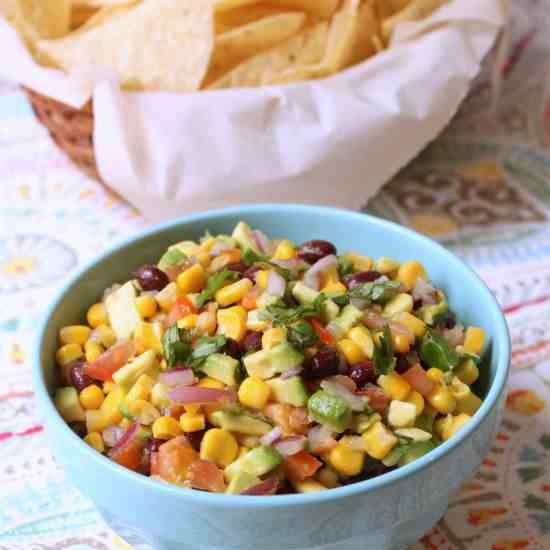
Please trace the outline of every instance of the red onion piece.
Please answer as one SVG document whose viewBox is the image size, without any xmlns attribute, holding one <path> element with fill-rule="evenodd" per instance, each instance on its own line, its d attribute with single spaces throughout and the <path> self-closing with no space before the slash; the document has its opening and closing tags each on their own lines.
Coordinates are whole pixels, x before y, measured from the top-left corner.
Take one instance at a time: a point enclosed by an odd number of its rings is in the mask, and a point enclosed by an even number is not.
<svg viewBox="0 0 550 550">
<path fill-rule="evenodd" d="M 283 434 L 282 430 L 278 425 L 269 432 L 261 437 L 260 441 L 262 445 L 270 446 L 280 438 Z"/>
<path fill-rule="evenodd" d="M 299 436 L 293 436 L 281 439 L 275 442 L 273 446 L 282 456 L 290 456 L 298 453 L 306 448 L 307 438 L 304 436 L 297 435 Z"/>
<path fill-rule="evenodd" d="M 285 371 L 281 374 L 280 378 L 284 380 L 284 379 L 288 379 L 298 375 L 302 373 L 303 369 L 302 365 Z"/>
<path fill-rule="evenodd" d="M 268 277 L 267 286 L 266 290 L 271 296 L 282 297 L 285 291 L 286 283 L 285 279 L 275 271 L 271 271 Z"/>
<path fill-rule="evenodd" d="M 126 431 L 122 427 L 118 426 L 109 426 L 102 431 L 102 437 L 106 445 L 110 447 L 115 447 L 124 435 Z"/>
<path fill-rule="evenodd" d="M 113 448 L 112 451 L 117 451 L 127 446 L 133 440 L 139 429 L 140 425 L 138 422 L 133 422 L 128 428 L 124 434 L 119 440 Z"/>
<path fill-rule="evenodd" d="M 269 240 L 265 234 L 259 230 L 252 230 L 252 236 L 256 245 L 263 254 L 270 254 L 271 248 L 271 244 Z"/>
<path fill-rule="evenodd" d="M 191 386 L 189 387 L 179 387 L 167 393 L 168 398 L 179 403 L 207 404 L 225 401 L 229 403 L 237 401 L 237 395 L 234 389 L 224 389 L 206 388 Z"/>
<path fill-rule="evenodd" d="M 158 380 L 162 383 L 166 385 L 170 388 L 189 386 L 193 385 L 197 381 L 192 370 L 187 368 L 182 369 L 176 369 L 164 372 L 159 375 Z"/>
<path fill-rule="evenodd" d="M 379 413 L 383 413 L 388 406 L 391 400 L 390 396 L 381 388 L 373 384 L 367 384 L 363 389 L 356 391 L 357 395 L 360 395 L 367 399 L 368 405 L 375 411 Z"/>
<path fill-rule="evenodd" d="M 333 254 L 330 254 L 320 259 L 314 264 L 304 273 L 303 282 L 305 285 L 315 290 L 319 290 L 320 284 L 320 275 L 329 269 L 338 265 L 337 257 Z"/>
<path fill-rule="evenodd" d="M 464 328 L 461 324 L 457 324 L 451 329 L 443 329 L 443 335 L 451 347 L 455 347 L 464 343 L 465 335 Z"/>
<path fill-rule="evenodd" d="M 317 425 L 309 430 L 308 435 L 309 447 L 311 452 L 318 453 L 327 452 L 337 445 L 337 441 L 333 437 L 333 433 L 327 426 L 321 425 Z"/>
<path fill-rule="evenodd" d="M 353 392 L 357 389 L 356 383 L 348 376 L 343 375 L 335 375 L 328 378 L 326 380 L 340 384 L 345 387 L 349 390 Z"/>
<path fill-rule="evenodd" d="M 422 305 L 433 305 L 438 303 L 437 296 L 437 292 L 435 288 L 429 283 L 420 277 L 416 280 L 416 284 L 412 292 L 412 296 L 415 301 L 418 300 L 422 301 Z"/>
<path fill-rule="evenodd" d="M 300 271 L 298 270 L 307 268 L 307 264 L 299 258 L 293 258 L 286 260 L 272 259 L 271 262 L 272 263 L 290 271 L 295 272 Z"/>
<path fill-rule="evenodd" d="M 401 334 L 407 337 L 410 342 L 414 342 L 415 337 L 412 331 L 407 328 L 404 324 L 395 321 L 391 321 L 388 323 L 392 332 L 397 334 Z"/>
<path fill-rule="evenodd" d="M 259 496 L 273 494 L 275 493 L 279 485 L 279 481 L 277 477 L 271 477 L 258 484 L 240 493 L 241 495 L 254 496 Z"/>
<path fill-rule="evenodd" d="M 364 411 L 367 400 L 363 396 L 355 394 L 346 387 L 336 382 L 326 379 L 321 382 L 321 387 L 327 391 L 343 398 L 351 408 L 354 411 Z"/>
<path fill-rule="evenodd" d="M 388 324 L 388 320 L 384 318 L 378 313 L 370 309 L 365 312 L 363 316 L 363 324 L 369 328 L 376 330 L 379 330 L 383 328 Z"/>
<path fill-rule="evenodd" d="M 335 321 L 330 321 L 326 327 L 326 329 L 335 340 L 338 341 L 343 338 L 344 334 L 344 332 L 340 325 L 340 324 L 333 322 Z"/>
</svg>

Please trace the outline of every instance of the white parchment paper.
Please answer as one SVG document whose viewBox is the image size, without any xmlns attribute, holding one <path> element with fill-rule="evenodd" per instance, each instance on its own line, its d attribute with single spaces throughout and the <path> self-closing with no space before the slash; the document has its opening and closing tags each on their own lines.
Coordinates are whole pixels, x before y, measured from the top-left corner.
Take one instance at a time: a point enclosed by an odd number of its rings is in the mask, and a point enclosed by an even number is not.
<svg viewBox="0 0 550 550">
<path fill-rule="evenodd" d="M 273 87 L 211 91 L 186 94 L 121 91 L 111 71 L 98 67 L 83 67 L 71 75 L 37 66 L 16 33 L 0 18 L 0 52 L 10 52 L 0 64 L 0 77 L 20 83 L 77 108 L 93 96 L 95 119 L 94 139 L 99 170 L 105 182 L 154 221 L 204 209 L 251 202 L 307 202 L 357 209 L 443 129 L 459 106 L 509 13 L 507 0 L 454 0 L 420 23 L 405 23 L 399 27 L 389 49 L 360 65 L 327 79 Z"/>
</svg>

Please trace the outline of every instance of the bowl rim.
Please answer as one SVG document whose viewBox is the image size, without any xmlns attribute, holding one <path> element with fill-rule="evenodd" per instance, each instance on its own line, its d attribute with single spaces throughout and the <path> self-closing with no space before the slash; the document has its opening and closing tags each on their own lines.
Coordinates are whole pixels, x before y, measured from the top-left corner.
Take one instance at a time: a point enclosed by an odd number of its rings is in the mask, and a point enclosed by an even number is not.
<svg viewBox="0 0 550 550">
<path fill-rule="evenodd" d="M 32 377 L 35 394 L 41 405 L 41 413 L 48 416 L 50 429 L 61 430 L 70 441 L 81 446 L 80 451 L 99 467 L 105 469 L 105 475 L 121 476 L 129 482 L 139 483 L 144 491 L 156 491 L 184 502 L 195 502 L 220 508 L 227 508 L 237 506 L 245 508 L 269 508 L 290 507 L 332 501 L 366 492 L 382 489 L 406 479 L 445 457 L 472 435 L 497 404 L 506 384 L 510 369 L 510 336 L 504 316 L 494 296 L 482 279 L 460 258 L 433 240 L 397 223 L 360 212 L 338 208 L 305 204 L 292 204 L 263 203 L 210 210 L 189 215 L 156 225 L 115 242 L 102 253 L 78 268 L 74 274 L 65 281 L 48 307 L 35 338 L 33 353 Z M 490 314 L 497 323 L 496 329 L 497 337 L 493 352 L 497 354 L 498 362 L 494 380 L 482 405 L 465 427 L 456 435 L 429 453 L 409 464 L 377 477 L 326 491 L 300 494 L 272 495 L 267 498 L 251 498 L 246 496 L 219 494 L 190 490 L 156 481 L 116 464 L 86 444 L 59 415 L 47 390 L 41 366 L 41 355 L 42 345 L 51 317 L 73 285 L 93 267 L 137 241 L 176 227 L 225 216 L 234 216 L 242 219 L 251 214 L 275 215 L 279 212 L 298 215 L 305 212 L 322 215 L 336 215 L 375 225 L 411 240 L 431 246 L 438 255 L 459 266 L 477 281 L 480 290 L 492 305 Z"/>
</svg>

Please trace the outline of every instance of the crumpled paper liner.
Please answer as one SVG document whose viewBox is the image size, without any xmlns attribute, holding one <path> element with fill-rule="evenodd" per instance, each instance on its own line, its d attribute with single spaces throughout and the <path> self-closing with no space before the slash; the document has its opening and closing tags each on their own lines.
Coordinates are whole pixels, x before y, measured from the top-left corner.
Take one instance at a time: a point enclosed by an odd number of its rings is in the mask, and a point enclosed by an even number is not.
<svg viewBox="0 0 550 550">
<path fill-rule="evenodd" d="M 93 95 L 95 119 L 94 141 L 99 172 L 106 183 L 155 222 L 203 209 L 253 202 L 302 202 L 334 205 L 354 209 L 361 207 L 378 189 L 440 133 L 456 111 L 509 14 L 507 0 L 453 0 L 422 22 L 400 24 L 388 50 L 351 69 L 326 79 L 279 86 L 199 92 L 190 94 L 121 91 L 115 78 L 107 68 L 83 67 L 69 75 L 37 65 L 15 32 L 0 18 L 0 51 L 9 52 L 9 58 L 0 65 L 0 76 L 75 107 L 81 107 Z"/>
</svg>

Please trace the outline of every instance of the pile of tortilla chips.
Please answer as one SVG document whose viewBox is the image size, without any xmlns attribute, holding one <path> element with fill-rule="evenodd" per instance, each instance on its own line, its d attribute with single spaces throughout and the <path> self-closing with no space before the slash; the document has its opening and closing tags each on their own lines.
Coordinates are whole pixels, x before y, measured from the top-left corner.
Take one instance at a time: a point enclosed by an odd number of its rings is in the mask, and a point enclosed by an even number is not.
<svg viewBox="0 0 550 550">
<path fill-rule="evenodd" d="M 200 90 L 269 85 L 326 77 L 371 57 L 386 48 L 397 23 L 423 19 L 448 0 L 0 0 L 0 12 L 18 31 L 39 63 L 69 72 L 83 66 L 97 65 L 110 67 L 118 76 L 124 89 L 187 92 Z"/>
</svg>

